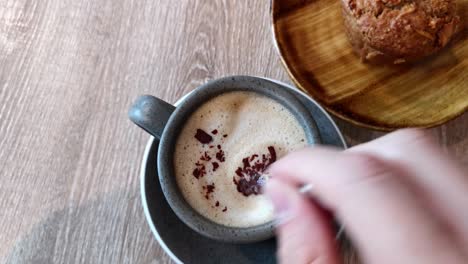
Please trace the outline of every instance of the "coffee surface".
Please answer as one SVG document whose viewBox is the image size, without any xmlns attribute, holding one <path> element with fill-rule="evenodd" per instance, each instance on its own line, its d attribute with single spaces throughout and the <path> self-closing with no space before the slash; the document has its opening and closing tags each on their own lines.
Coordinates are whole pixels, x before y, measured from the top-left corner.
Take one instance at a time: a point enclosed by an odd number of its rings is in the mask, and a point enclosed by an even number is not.
<svg viewBox="0 0 468 264">
<path fill-rule="evenodd" d="M 249 227 L 265 223 L 273 219 L 273 207 L 267 198 L 261 194 L 261 186 L 265 180 L 261 175 L 264 170 L 272 163 L 289 152 L 299 149 L 307 145 L 307 140 L 304 130 L 292 113 L 282 105 L 274 100 L 262 95 L 251 92 L 229 92 L 214 98 L 208 101 L 195 111 L 187 121 L 178 138 L 175 149 L 174 162 L 176 181 L 186 201 L 198 212 L 205 217 L 219 224 L 234 227 Z"/>
</svg>

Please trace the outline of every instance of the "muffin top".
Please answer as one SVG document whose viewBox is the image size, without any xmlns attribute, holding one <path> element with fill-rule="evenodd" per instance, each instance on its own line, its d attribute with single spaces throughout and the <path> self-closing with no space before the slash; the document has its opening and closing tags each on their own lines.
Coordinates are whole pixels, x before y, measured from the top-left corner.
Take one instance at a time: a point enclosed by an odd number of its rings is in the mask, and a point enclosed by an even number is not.
<svg viewBox="0 0 468 264">
<path fill-rule="evenodd" d="M 344 5 L 356 20 L 359 29 L 362 36 L 362 41 L 376 50 L 389 56 L 396 58 L 409 59 L 414 59 L 429 55 L 443 48 L 457 31 L 460 24 L 460 20 L 456 13 L 456 4 L 455 0 L 344 0 Z"/>
</svg>

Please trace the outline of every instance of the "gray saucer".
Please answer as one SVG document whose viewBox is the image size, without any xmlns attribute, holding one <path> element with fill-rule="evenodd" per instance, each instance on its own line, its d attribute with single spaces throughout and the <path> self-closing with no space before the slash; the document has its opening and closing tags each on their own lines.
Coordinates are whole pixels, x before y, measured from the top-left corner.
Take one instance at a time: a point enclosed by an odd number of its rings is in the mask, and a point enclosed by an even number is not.
<svg viewBox="0 0 468 264">
<path fill-rule="evenodd" d="M 276 263 L 276 241 L 272 239 L 261 242 L 246 244 L 233 244 L 220 242 L 206 238 L 193 231 L 176 216 L 169 206 L 160 187 L 157 171 L 157 150 L 159 142 L 152 137 L 148 142 L 142 162 L 141 173 L 141 192 L 146 218 L 155 237 L 161 246 L 176 263 L 246 263 Z M 303 93 L 286 84 L 280 83 L 300 100 L 312 114 L 316 122 L 323 144 L 346 148 L 346 144 L 338 128 L 325 110 Z"/>
</svg>

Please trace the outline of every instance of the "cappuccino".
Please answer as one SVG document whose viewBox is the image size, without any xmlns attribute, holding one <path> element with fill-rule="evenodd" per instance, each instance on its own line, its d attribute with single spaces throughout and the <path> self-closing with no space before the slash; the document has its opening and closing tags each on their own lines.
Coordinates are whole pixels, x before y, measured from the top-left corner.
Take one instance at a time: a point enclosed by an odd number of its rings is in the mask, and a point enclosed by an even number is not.
<svg viewBox="0 0 468 264">
<path fill-rule="evenodd" d="M 301 125 L 290 111 L 280 103 L 265 96 L 252 92 L 229 92 L 211 99 L 198 108 L 189 118 L 179 135 L 175 146 L 174 163 L 174 168 L 176 180 L 181 192 L 188 204 L 205 217 L 219 224 L 232 227 L 249 227 L 267 223 L 273 219 L 273 206 L 261 192 L 262 181 L 266 180 L 261 175 L 268 165 L 290 152 L 302 148 L 307 145 L 307 141 L 305 132 Z"/>
</svg>

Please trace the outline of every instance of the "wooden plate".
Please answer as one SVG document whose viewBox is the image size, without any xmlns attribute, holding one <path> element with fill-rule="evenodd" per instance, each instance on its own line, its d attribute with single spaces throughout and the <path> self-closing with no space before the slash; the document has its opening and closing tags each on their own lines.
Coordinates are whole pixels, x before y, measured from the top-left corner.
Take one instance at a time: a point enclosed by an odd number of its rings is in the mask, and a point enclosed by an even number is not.
<svg viewBox="0 0 468 264">
<path fill-rule="evenodd" d="M 288 73 L 297 86 L 309 94 L 333 114 L 354 124 L 379 130 L 390 130 L 406 127 L 432 127 L 443 123 L 461 114 L 468 109 L 468 0 L 460 0 L 460 17 L 465 20 L 465 29 L 451 46 L 434 56 L 411 66 L 374 66 L 363 64 L 353 52 L 345 34 L 342 22 L 340 0 L 272 0 L 271 12 L 274 34 L 278 49 Z"/>
</svg>

